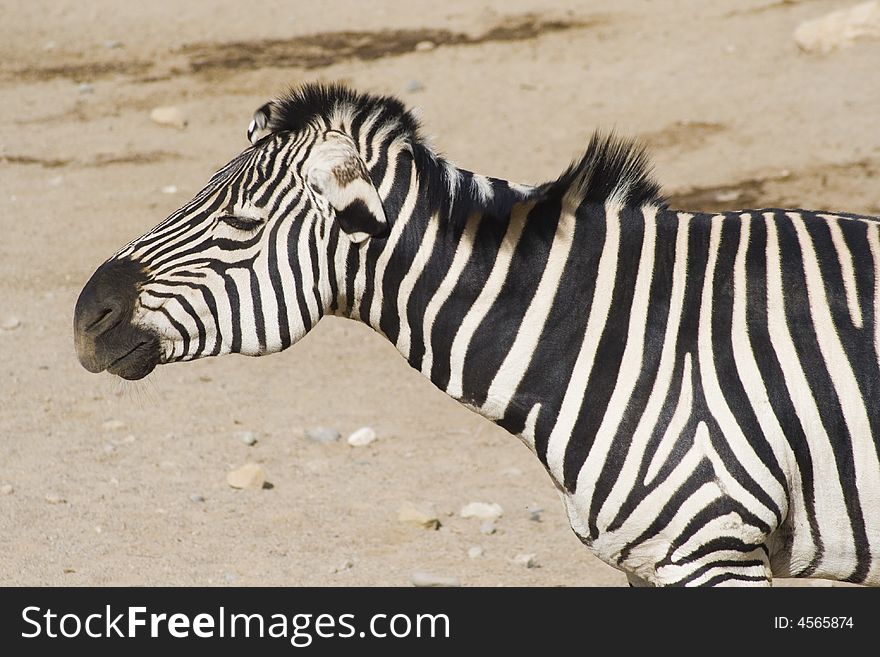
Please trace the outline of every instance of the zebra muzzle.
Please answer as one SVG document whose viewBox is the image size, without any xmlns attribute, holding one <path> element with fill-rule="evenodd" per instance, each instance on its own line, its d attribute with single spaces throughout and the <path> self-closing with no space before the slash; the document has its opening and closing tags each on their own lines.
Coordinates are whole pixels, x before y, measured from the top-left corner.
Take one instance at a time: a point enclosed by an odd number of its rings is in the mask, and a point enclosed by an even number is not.
<svg viewBox="0 0 880 657">
<path fill-rule="evenodd" d="M 109 260 L 98 268 L 84 287 L 77 301 L 74 313 L 74 331 L 76 352 L 80 363 L 88 371 L 96 373 L 106 370 L 125 379 L 140 379 L 150 373 L 159 362 L 159 343 L 158 336 L 131 323 L 140 285 L 147 278 L 142 266 L 130 260 Z"/>
</svg>

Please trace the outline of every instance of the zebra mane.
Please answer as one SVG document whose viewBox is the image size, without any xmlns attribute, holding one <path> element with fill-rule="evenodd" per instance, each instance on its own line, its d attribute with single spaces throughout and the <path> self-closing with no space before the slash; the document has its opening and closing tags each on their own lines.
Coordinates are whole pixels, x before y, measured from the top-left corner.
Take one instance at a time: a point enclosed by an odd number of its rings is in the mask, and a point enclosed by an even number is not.
<svg viewBox="0 0 880 657">
<path fill-rule="evenodd" d="M 645 148 L 635 140 L 621 138 L 612 133 L 595 132 L 592 136 L 585 153 L 578 161 L 573 162 L 557 180 L 543 184 L 540 189 L 546 197 L 561 195 L 573 192 L 578 202 L 604 203 L 610 201 L 630 207 L 646 204 L 665 206 L 665 201 L 659 185 L 652 177 L 652 168 Z"/>
<path fill-rule="evenodd" d="M 418 119 L 396 97 L 359 92 L 339 83 L 328 84 L 308 83 L 290 90 L 287 95 L 270 102 L 271 112 L 267 128 L 272 132 L 295 131 L 301 130 L 319 119 L 331 120 L 335 116 L 346 116 L 358 123 L 363 123 L 369 117 L 373 126 L 387 128 L 390 138 L 401 137 L 414 144 L 424 142 Z"/>
<path fill-rule="evenodd" d="M 381 133 L 386 141 L 403 140 L 412 152 L 421 175 L 427 178 L 428 203 L 432 208 L 456 206 L 456 213 L 467 213 L 472 207 L 479 207 L 485 212 L 503 217 L 510 203 L 526 198 L 561 198 L 570 193 L 576 202 L 603 203 L 610 201 L 626 206 L 647 204 L 666 205 L 659 186 L 651 177 L 651 166 L 644 148 L 634 140 L 622 139 L 611 133 L 594 133 L 581 160 L 572 163 L 558 179 L 535 187 L 511 186 L 509 193 L 488 200 L 480 191 L 471 172 L 458 169 L 436 152 L 422 135 L 420 121 L 397 97 L 358 92 L 342 84 L 308 83 L 295 88 L 261 108 L 267 115 L 266 129 L 270 132 L 296 132 L 318 121 L 332 122 L 341 119 L 358 129 L 363 126 L 372 133 Z"/>
</svg>

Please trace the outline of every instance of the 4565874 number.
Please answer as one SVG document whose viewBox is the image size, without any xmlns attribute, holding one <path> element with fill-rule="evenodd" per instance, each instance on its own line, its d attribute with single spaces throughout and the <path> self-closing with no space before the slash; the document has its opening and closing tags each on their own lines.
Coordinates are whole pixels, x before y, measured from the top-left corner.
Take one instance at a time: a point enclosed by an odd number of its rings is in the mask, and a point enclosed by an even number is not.
<svg viewBox="0 0 880 657">
<path fill-rule="evenodd" d="M 854 627 L 853 618 L 845 616 L 806 616 L 794 618 L 780 616 L 774 617 L 774 629 L 783 629 L 795 628 L 804 629 L 851 629 Z"/>
</svg>

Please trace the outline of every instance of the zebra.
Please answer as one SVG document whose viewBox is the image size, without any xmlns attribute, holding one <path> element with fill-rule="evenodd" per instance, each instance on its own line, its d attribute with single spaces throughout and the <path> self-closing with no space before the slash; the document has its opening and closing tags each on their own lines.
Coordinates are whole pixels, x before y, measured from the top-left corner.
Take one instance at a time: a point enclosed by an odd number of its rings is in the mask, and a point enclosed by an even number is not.
<svg viewBox="0 0 880 657">
<path fill-rule="evenodd" d="M 282 351 L 303 337 L 325 313 L 360 320 L 389 340 L 412 366 L 450 396 L 518 437 L 542 462 L 560 495 L 575 535 L 600 559 L 625 573 L 631 586 L 769 585 L 774 577 L 816 577 L 880 585 L 880 222 L 864 215 L 776 209 L 705 213 L 670 210 L 641 145 L 610 133 L 594 133 L 583 156 L 552 181 L 530 187 L 460 169 L 432 149 L 413 113 L 396 98 L 356 91 L 343 85 L 306 84 L 259 107 L 246 130 L 251 145 L 220 169 L 188 203 L 98 267 L 77 299 L 74 321 L 76 355 L 85 369 L 137 380 L 163 364 L 235 352 L 256 356 Z"/>
</svg>

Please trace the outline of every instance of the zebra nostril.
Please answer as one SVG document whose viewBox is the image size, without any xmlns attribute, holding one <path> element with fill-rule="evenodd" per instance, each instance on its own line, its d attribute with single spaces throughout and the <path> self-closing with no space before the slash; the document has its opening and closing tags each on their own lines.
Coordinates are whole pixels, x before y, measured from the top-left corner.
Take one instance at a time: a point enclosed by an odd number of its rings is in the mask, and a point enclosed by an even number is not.
<svg viewBox="0 0 880 657">
<path fill-rule="evenodd" d="M 115 308 L 104 308 L 99 312 L 97 317 L 85 328 L 91 332 L 103 324 L 107 323 L 107 320 L 111 319 L 115 312 Z"/>
</svg>

